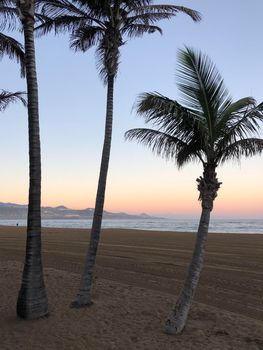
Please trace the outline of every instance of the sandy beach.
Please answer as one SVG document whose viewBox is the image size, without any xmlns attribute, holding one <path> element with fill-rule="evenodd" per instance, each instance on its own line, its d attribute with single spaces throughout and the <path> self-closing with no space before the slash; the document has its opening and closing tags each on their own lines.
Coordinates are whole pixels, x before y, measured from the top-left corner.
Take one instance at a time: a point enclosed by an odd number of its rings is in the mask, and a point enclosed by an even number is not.
<svg viewBox="0 0 263 350">
<path fill-rule="evenodd" d="M 249 234 L 209 234 L 205 265 L 186 329 L 181 336 L 168 336 L 162 332 L 162 324 L 176 299 L 190 259 L 194 242 L 195 234 L 114 229 L 103 230 L 97 262 L 94 290 L 94 305 L 87 309 L 76 310 L 68 308 L 78 286 L 88 240 L 88 230 L 74 229 L 43 229 L 43 256 L 45 271 L 45 279 L 48 292 L 50 313 L 49 317 L 36 321 L 25 321 L 16 318 L 15 311 L 17 294 L 20 284 L 25 242 L 25 227 L 0 227 L 0 278 L 1 294 L 0 317 L 0 350 L 19 349 L 126 350 L 168 350 L 180 349 L 199 350 L 203 349 L 216 350 L 238 349 L 243 350 L 263 350 L 263 235 Z"/>
</svg>

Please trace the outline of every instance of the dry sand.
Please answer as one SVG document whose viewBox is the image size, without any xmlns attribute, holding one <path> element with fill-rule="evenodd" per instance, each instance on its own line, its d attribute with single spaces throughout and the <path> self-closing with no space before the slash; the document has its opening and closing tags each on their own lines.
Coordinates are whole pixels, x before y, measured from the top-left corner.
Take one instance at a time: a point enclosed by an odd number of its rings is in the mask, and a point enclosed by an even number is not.
<svg viewBox="0 0 263 350">
<path fill-rule="evenodd" d="M 88 236 L 86 230 L 66 229 L 43 229 L 43 247 L 46 284 L 49 296 L 50 314 L 48 318 L 35 321 L 26 321 L 15 318 L 16 299 L 20 283 L 25 241 L 25 228 L 0 227 L 0 279 L 1 293 L 0 316 L 0 350 L 32 349 L 101 350 L 170 350 L 175 349 L 208 350 L 226 350 L 230 349 L 245 350 L 263 350 L 263 235 L 210 234 L 205 265 L 198 290 L 185 331 L 179 336 L 168 336 L 162 332 L 163 321 L 174 303 L 187 268 L 194 242 L 194 235 L 189 233 L 176 233 L 111 229 L 103 231 L 97 262 L 96 279 L 94 290 L 94 305 L 87 309 L 75 310 L 68 307 L 77 289 L 86 249 Z"/>
</svg>

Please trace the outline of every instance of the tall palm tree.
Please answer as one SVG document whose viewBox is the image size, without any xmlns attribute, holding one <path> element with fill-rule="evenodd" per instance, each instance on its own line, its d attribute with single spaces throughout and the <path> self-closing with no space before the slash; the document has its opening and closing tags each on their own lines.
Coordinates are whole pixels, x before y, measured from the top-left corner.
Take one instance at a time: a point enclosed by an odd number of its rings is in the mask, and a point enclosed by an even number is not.
<svg viewBox="0 0 263 350">
<path fill-rule="evenodd" d="M 71 32 L 70 45 L 74 50 L 84 52 L 96 45 L 96 50 L 99 70 L 104 82 L 107 86 L 107 98 L 105 132 L 95 207 L 89 246 L 83 274 L 81 280 L 81 285 L 75 300 L 72 304 L 73 307 L 80 307 L 92 304 L 91 297 L 91 292 L 92 280 L 100 234 L 103 212 L 106 184 L 110 153 L 112 133 L 113 105 L 114 82 L 118 71 L 120 52 L 120 47 L 125 44 L 125 38 L 139 37 L 146 33 L 152 33 L 157 32 L 162 33 L 161 28 L 155 25 L 159 21 L 163 19 L 169 19 L 175 16 L 178 12 L 182 12 L 188 15 L 195 21 L 200 20 L 200 13 L 184 7 L 172 5 L 154 5 L 152 0 L 144 0 L 140 1 L 130 0 L 74 0 L 70 1 L 66 0 L 43 0 L 42 14 L 46 17 L 44 23 L 37 28 L 38 34 L 44 34 L 54 29 L 56 33 L 67 30 Z"/>
<path fill-rule="evenodd" d="M 35 57 L 34 34 L 35 12 L 35 5 L 34 0 L 17 0 L 17 9 L 22 26 L 24 35 L 25 57 L 28 104 L 28 120 L 29 142 L 29 170 L 30 174 L 29 183 L 29 196 L 27 226 L 27 234 L 26 251 L 22 282 L 17 301 L 17 315 L 22 318 L 27 319 L 36 319 L 47 315 L 48 311 L 48 303 L 43 274 L 41 251 L 41 158 L 40 147 L 39 124 L 38 89 Z"/>
<path fill-rule="evenodd" d="M 2 112 L 12 103 L 14 103 L 18 101 L 22 102 L 25 107 L 26 105 L 26 101 L 23 96 L 24 94 L 24 92 L 15 92 L 13 93 L 3 90 L 0 93 L 0 111 Z"/>
<path fill-rule="evenodd" d="M 21 70 L 21 76 L 24 77 L 25 75 L 25 66 L 23 46 L 19 42 L 13 38 L 1 32 L 5 29 L 12 29 L 16 20 L 16 9 L 13 5 L 11 1 L 4 0 L 0 0 L 0 31 L 1 29 L 0 36 L 0 58 L 6 55 L 11 59 L 15 59 L 20 64 Z"/>
<path fill-rule="evenodd" d="M 216 169 L 218 165 L 233 159 L 239 160 L 242 156 L 249 157 L 263 152 L 263 139 L 256 137 L 259 126 L 259 122 L 263 120 L 263 102 L 257 106 L 255 100 L 249 96 L 233 102 L 215 66 L 206 55 L 188 48 L 179 51 L 178 86 L 182 96 L 182 104 L 176 101 L 157 93 L 145 93 L 140 96 L 136 106 L 138 114 L 144 117 L 147 123 L 152 123 L 157 129 L 133 129 L 126 132 L 126 139 L 135 140 L 145 145 L 158 155 L 175 161 L 179 168 L 189 162 L 198 161 L 203 165 L 203 176 L 197 179 L 199 195 L 202 209 L 193 256 L 180 294 L 176 304 L 165 324 L 165 332 L 172 334 L 180 333 L 184 328 L 199 279 L 203 264 L 211 211 L 221 183 L 217 179 Z"/>
</svg>

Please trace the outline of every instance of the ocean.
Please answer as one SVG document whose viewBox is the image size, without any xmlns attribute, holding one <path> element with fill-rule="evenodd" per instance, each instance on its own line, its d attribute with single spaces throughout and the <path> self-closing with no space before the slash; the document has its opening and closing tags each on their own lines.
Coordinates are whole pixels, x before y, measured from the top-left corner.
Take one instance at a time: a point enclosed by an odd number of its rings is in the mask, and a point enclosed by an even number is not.
<svg viewBox="0 0 263 350">
<path fill-rule="evenodd" d="M 105 228 L 115 228 L 138 229 L 146 230 L 167 231 L 190 232 L 196 232 L 198 225 L 198 219 L 167 219 L 154 219 L 147 219 L 129 220 L 125 219 L 119 220 L 107 219 L 103 220 L 102 227 Z M 263 234 L 263 219 L 224 219 L 212 218 L 210 222 L 209 232 L 230 233 L 258 233 Z M 92 219 L 80 220 L 75 219 L 73 220 L 68 219 L 66 220 L 42 220 L 42 226 L 45 227 L 72 228 L 90 228 L 92 223 Z M 26 226 L 26 220 L 0 220 L 0 225 L 11 226 Z"/>
</svg>

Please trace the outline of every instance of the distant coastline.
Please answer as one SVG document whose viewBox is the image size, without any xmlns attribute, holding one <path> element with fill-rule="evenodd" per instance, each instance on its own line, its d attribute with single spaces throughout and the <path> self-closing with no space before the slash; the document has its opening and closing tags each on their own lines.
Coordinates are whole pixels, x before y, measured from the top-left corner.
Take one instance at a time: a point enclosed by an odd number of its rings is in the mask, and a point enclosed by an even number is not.
<svg viewBox="0 0 263 350">
<path fill-rule="evenodd" d="M 42 207 L 41 210 L 42 220 L 75 220 L 86 219 L 84 220 L 92 219 L 94 211 L 94 208 L 78 209 L 71 209 L 62 205 L 54 207 Z M 0 220 L 25 220 L 27 217 L 27 205 L 23 205 L 14 203 L 6 203 L 0 202 Z M 138 215 L 128 214 L 124 212 L 120 212 L 114 213 L 115 212 L 104 211 L 102 216 L 106 219 L 112 219 L 119 220 L 128 219 L 132 220 L 149 219 L 163 219 L 153 216 L 151 216 L 145 213 L 142 213 Z"/>
</svg>

